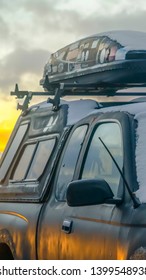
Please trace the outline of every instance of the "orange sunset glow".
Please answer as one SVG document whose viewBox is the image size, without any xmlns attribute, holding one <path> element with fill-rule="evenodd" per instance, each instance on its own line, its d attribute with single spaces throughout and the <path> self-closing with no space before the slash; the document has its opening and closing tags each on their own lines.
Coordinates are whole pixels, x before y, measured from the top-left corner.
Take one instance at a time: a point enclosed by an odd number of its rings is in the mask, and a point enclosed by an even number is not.
<svg viewBox="0 0 146 280">
<path fill-rule="evenodd" d="M 20 113 L 16 110 L 16 106 L 15 101 L 12 100 L 12 102 L 8 101 L 6 101 L 2 99 L 1 101 L 0 99 L 0 153 L 3 152 L 4 149 L 9 138 L 13 128 Z"/>
</svg>

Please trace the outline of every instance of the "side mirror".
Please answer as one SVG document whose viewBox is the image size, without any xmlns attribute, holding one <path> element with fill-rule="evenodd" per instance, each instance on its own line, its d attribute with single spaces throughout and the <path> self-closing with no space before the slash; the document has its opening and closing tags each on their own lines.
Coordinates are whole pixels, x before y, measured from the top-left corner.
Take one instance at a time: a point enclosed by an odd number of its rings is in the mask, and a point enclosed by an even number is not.
<svg viewBox="0 0 146 280">
<path fill-rule="evenodd" d="M 67 189 L 67 203 L 68 205 L 73 207 L 76 206 L 95 205 L 105 203 L 106 200 L 109 199 L 113 199 L 114 195 L 111 189 L 106 181 L 104 180 L 96 179 L 98 180 L 79 180 L 70 182 Z"/>
</svg>

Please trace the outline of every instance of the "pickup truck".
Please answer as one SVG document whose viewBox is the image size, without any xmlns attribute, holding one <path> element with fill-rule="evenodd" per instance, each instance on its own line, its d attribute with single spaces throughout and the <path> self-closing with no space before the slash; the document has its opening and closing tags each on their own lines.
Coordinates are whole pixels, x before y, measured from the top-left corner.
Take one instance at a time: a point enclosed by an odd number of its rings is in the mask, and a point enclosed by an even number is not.
<svg viewBox="0 0 146 280">
<path fill-rule="evenodd" d="M 115 67 L 118 72 L 117 61 L 99 62 L 103 68 L 103 81 L 95 81 L 96 77 L 93 65 L 79 71 L 73 70 L 73 76 L 69 71 L 69 77 L 66 69 L 64 73 L 51 74 L 49 66 L 45 67 L 45 72 L 41 83 L 48 92 L 44 92 L 45 95 L 55 94 L 54 99 L 49 99 L 35 105 L 27 106 L 33 95 L 39 94 L 25 91 L 19 91 L 18 86 L 12 94 L 20 98 L 25 97 L 23 105 L 18 106 L 22 111 L 2 156 L 0 166 L 0 260 L 20 260 L 37 259 L 42 260 L 61 259 L 97 259 L 101 260 L 108 259 L 146 259 L 146 173 L 145 169 L 146 163 L 145 149 L 146 141 L 146 103 L 145 94 L 145 89 L 141 90 L 141 86 L 145 87 L 145 75 L 146 71 L 144 65 L 146 57 L 144 51 L 134 52 L 130 51 L 131 57 L 122 62 L 118 75 L 115 75 Z M 140 97 L 119 102 L 119 95 L 128 96 L 135 95 Z M 138 67 L 129 69 L 134 72 L 125 74 L 125 66 L 134 65 Z M 75 100 L 65 100 L 60 97 L 64 95 L 74 95 Z M 108 96 L 105 102 L 96 100 L 103 95 Z M 91 50 L 97 44 L 90 42 Z M 77 95 L 87 97 L 84 99 L 78 99 Z M 111 101 L 112 96 L 116 96 L 116 102 Z M 95 98 L 87 99 L 88 94 Z M 59 65 L 60 72 L 64 65 Z M 71 56 L 73 47 L 70 47 Z M 127 92 L 128 87 L 133 88 Z M 111 81 L 106 81 L 107 76 Z M 119 53 L 120 44 L 117 49 Z M 136 83 L 138 89 L 134 88 Z M 134 78 L 132 82 L 132 73 Z"/>
</svg>

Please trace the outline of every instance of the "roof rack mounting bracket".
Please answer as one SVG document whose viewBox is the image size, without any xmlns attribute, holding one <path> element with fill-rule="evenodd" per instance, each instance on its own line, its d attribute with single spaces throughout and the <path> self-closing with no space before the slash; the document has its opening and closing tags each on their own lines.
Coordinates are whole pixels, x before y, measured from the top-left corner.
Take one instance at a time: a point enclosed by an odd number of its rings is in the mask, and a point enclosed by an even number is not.
<svg viewBox="0 0 146 280">
<path fill-rule="evenodd" d="M 18 83 L 17 85 L 16 83 L 14 92 L 11 92 L 11 95 L 15 95 L 17 99 L 23 99 L 25 96 L 24 102 L 23 100 L 23 104 L 19 104 L 18 102 L 17 106 L 17 110 L 19 110 L 19 109 L 23 111 L 23 112 L 27 110 L 28 109 L 28 105 L 29 105 L 31 98 L 32 100 L 33 93 L 28 91 L 19 91 Z"/>
<path fill-rule="evenodd" d="M 63 94 L 64 90 L 64 83 L 60 83 L 58 88 L 57 86 L 54 91 L 55 91 L 55 95 L 53 99 L 49 97 L 47 101 L 47 103 L 49 103 L 53 104 L 53 109 L 51 110 L 56 111 L 59 109 L 60 103 L 60 98 Z"/>
</svg>

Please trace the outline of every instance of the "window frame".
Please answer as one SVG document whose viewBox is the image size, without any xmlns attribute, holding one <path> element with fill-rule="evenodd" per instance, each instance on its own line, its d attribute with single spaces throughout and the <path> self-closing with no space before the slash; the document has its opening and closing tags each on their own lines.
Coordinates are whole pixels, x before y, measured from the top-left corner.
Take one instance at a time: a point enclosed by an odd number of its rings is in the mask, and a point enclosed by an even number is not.
<svg viewBox="0 0 146 280">
<path fill-rule="evenodd" d="M 17 183 L 21 184 L 29 182 L 39 182 L 45 171 L 47 163 L 49 162 L 55 149 L 55 147 L 57 143 L 57 136 L 55 135 L 50 135 L 52 136 L 47 137 L 49 136 L 43 137 L 39 137 L 32 139 L 27 140 L 22 146 L 17 159 L 13 168 L 11 172 L 9 181 L 13 184 L 13 183 Z M 55 140 L 53 148 L 49 158 L 45 166 L 44 167 L 42 174 L 36 179 L 29 179 L 28 180 L 27 175 L 29 172 L 31 165 L 36 154 L 37 149 L 40 142 L 47 141 L 47 140 L 51 140 L 53 139 Z M 18 180 L 11 178 L 14 176 L 16 169 L 19 164 L 19 162 L 24 152 L 26 146 L 31 145 L 31 144 L 35 144 L 36 145 L 30 161 L 27 168 L 26 169 L 25 175 L 23 179 L 22 180 Z"/>
<path fill-rule="evenodd" d="M 123 155 L 123 165 L 124 167 L 124 146 L 123 131 L 122 126 L 119 120 L 117 119 L 112 118 L 108 118 L 98 119 L 96 117 L 96 119 L 93 126 L 92 127 L 85 146 L 84 148 L 83 155 L 81 161 L 79 172 L 77 176 L 78 176 L 78 180 L 82 180 L 82 175 L 85 163 L 88 153 L 92 140 L 94 136 L 95 132 L 100 125 L 107 123 L 117 123 L 119 126 L 121 134 L 122 153 Z M 123 181 L 120 179 L 122 179 L 120 174 L 118 189 L 117 190 L 117 196 L 114 197 L 116 198 L 120 196 L 120 199 L 123 195 L 124 189 L 123 185 Z M 120 187 L 122 187 L 122 190 L 119 190 Z M 123 167 L 122 169 L 123 172 Z M 101 117 L 103 117 L 102 115 Z"/>
<path fill-rule="evenodd" d="M 14 156 L 18 151 L 19 150 L 24 139 L 29 129 L 30 122 L 28 121 L 24 122 L 22 122 L 17 128 L 16 132 L 12 135 L 12 139 L 11 136 L 7 144 L 6 148 L 4 152 L 4 154 L 1 159 L 1 161 L 0 170 L 3 166 L 4 163 L 5 165 L 5 161 L 8 161 L 7 158 L 9 155 L 9 150 L 11 153 L 12 146 L 14 145 L 15 141 L 16 138 L 21 127 L 26 126 L 26 128 L 22 137 L 21 138 L 20 142 L 18 143 L 17 147 L 13 153 L 12 157 L 11 155 L 11 160 L 10 160 L 8 165 L 5 171 L 3 176 L 0 180 L 2 182 L 4 181 L 10 169 L 10 168 L 14 161 Z"/>
<path fill-rule="evenodd" d="M 74 180 L 76 172 L 77 164 L 78 166 L 78 161 L 82 152 L 82 151 L 84 144 L 85 140 L 86 142 L 86 138 L 88 134 L 89 128 L 89 123 L 85 122 L 86 123 L 82 123 L 72 128 L 72 129 L 67 139 L 67 140 L 64 145 L 59 158 L 59 162 L 56 168 L 55 173 L 56 173 L 55 176 L 53 184 L 54 185 L 53 190 L 55 198 L 56 201 L 61 202 L 66 202 L 66 199 L 58 199 L 57 194 L 56 196 L 57 184 L 61 167 L 63 159 L 64 159 L 64 156 L 68 147 L 73 134 L 77 128 L 81 127 L 82 126 L 86 126 L 87 128 L 82 144 L 82 145 L 79 151 L 76 162 L 74 169 L 74 171 L 73 175 L 72 180 Z"/>
</svg>

